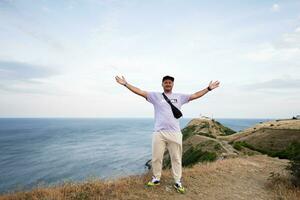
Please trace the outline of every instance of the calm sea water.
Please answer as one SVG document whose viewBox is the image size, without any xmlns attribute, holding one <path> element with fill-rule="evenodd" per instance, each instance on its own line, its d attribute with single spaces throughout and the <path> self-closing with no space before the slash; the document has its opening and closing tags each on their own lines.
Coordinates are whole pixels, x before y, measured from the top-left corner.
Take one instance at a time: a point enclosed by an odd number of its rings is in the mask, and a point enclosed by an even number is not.
<svg viewBox="0 0 300 200">
<path fill-rule="evenodd" d="M 96 177 L 104 179 L 143 173 L 146 169 L 144 163 L 151 158 L 151 136 L 154 120 L 152 119 L 107 119 L 103 118 L 95 119 L 63 118 L 0 118 L 0 193 L 16 190 L 30 189 L 38 184 L 50 185 L 70 180 L 74 181 L 78 181 L 86 179 L 90 177 Z M 262 121 L 266 121 L 269 119 L 216 119 L 221 123 L 237 131 L 244 129 Z M 180 123 L 182 128 L 191 120 L 189 119 L 181 119 Z"/>
</svg>

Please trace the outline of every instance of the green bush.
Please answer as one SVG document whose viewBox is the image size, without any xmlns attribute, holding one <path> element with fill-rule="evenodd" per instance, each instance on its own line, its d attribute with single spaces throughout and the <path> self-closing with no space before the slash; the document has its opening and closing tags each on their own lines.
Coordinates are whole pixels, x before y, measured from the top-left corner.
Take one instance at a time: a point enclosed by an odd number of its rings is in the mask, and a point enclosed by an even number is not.
<svg viewBox="0 0 300 200">
<path fill-rule="evenodd" d="M 190 136 L 194 135 L 194 134 L 196 127 L 197 126 L 187 126 L 189 127 L 185 127 L 182 131 L 183 139 L 183 141 L 190 137 Z"/>
<path fill-rule="evenodd" d="M 238 142 L 234 142 L 233 147 L 238 150 L 241 150 L 243 146 L 244 147 L 249 148 L 249 149 L 260 152 L 261 153 L 270 155 L 270 152 L 267 151 L 263 149 L 256 148 L 245 141 L 236 141 Z"/>
<path fill-rule="evenodd" d="M 214 150 L 217 150 L 215 151 L 221 150 L 221 145 L 218 143 L 214 145 Z"/>
<path fill-rule="evenodd" d="M 227 127 L 222 126 L 224 127 L 223 130 L 224 131 L 226 135 L 230 135 L 236 133 L 236 131 L 234 131 L 231 129 Z"/>
<path fill-rule="evenodd" d="M 192 166 L 197 163 L 199 162 L 212 161 L 216 160 L 217 156 L 218 155 L 214 152 L 203 151 L 198 147 L 190 147 L 184 154 L 182 160 L 182 165 L 185 166 Z"/>
<path fill-rule="evenodd" d="M 218 155 L 214 152 L 208 152 L 207 151 L 203 152 L 203 153 L 199 160 L 200 162 L 204 162 L 208 161 L 211 162 L 216 160 L 217 156 Z"/>
<path fill-rule="evenodd" d="M 243 148 L 241 147 L 246 147 L 250 149 L 254 150 L 256 149 L 245 141 L 236 141 L 238 142 L 234 142 L 233 146 L 236 150 L 240 150 Z"/>
<path fill-rule="evenodd" d="M 290 143 L 287 147 L 287 148 L 281 151 L 269 153 L 272 155 L 270 156 L 278 157 L 283 159 L 287 159 L 294 160 L 299 154 L 300 156 L 300 142 L 294 141 Z"/>
<path fill-rule="evenodd" d="M 243 149 L 242 148 L 241 142 L 235 142 L 233 145 L 234 148 L 239 151 Z"/>
<path fill-rule="evenodd" d="M 184 141 L 190 137 L 194 135 L 202 135 L 207 137 L 216 138 L 216 137 L 208 133 L 204 133 L 199 131 L 196 131 L 197 126 L 199 128 L 197 129 L 207 128 L 209 127 L 208 123 L 204 123 L 198 126 L 194 125 L 186 127 L 183 130 L 182 128 L 183 140 Z"/>
<path fill-rule="evenodd" d="M 297 156 L 292 159 L 287 167 L 288 171 L 289 169 L 292 176 L 293 176 L 292 181 L 292 182 L 295 186 L 300 187 L 300 154 L 297 155 Z"/>
<path fill-rule="evenodd" d="M 202 135 L 208 137 L 216 139 L 217 138 L 213 135 L 206 133 L 199 132 L 198 135 Z"/>
<path fill-rule="evenodd" d="M 289 158 L 290 160 L 289 164 L 287 167 L 288 171 L 289 169 L 292 176 L 293 176 L 292 181 L 292 182 L 295 186 L 300 187 L 300 142 L 294 141 L 282 152 L 280 156 L 284 156 Z"/>
<path fill-rule="evenodd" d="M 220 122 L 216 121 L 214 122 L 217 124 L 218 124 L 222 132 L 224 132 L 225 135 L 230 135 L 235 133 L 237 132 L 227 127 L 223 126 Z"/>
</svg>

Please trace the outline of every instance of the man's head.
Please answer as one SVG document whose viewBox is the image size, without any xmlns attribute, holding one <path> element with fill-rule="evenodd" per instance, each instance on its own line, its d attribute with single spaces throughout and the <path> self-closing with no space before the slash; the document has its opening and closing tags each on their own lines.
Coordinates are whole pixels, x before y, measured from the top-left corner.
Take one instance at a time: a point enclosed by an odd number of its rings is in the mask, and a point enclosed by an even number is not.
<svg viewBox="0 0 300 200">
<path fill-rule="evenodd" d="M 164 90 L 164 92 L 168 93 L 172 91 L 173 86 L 174 82 L 174 77 L 168 76 L 164 76 L 162 80 L 162 86 Z"/>
</svg>

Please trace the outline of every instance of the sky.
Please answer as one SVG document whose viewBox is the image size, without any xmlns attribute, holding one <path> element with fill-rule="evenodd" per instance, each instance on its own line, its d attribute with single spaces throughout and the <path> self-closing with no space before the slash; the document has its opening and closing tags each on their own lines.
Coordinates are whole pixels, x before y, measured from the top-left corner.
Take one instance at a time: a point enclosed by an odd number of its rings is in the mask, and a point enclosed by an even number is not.
<svg viewBox="0 0 300 200">
<path fill-rule="evenodd" d="M 170 0 L 148 1 L 142 0 L 0 0 L 0 117 L 154 117 L 153 106 L 142 97 L 134 94 L 116 82 L 114 77 L 123 75 L 129 83 L 145 91 L 153 91 L 162 92 L 161 81 L 163 76 L 170 75 L 175 77 L 173 92 L 177 93 L 192 94 L 207 87 L 210 81 L 219 81 L 221 86 L 198 99 L 190 102 L 182 107 L 184 117 L 192 118 L 202 116 L 218 118 L 289 118 L 300 113 L 300 0 L 290 0 L 279 1 L 263 0 L 232 1 Z"/>
</svg>

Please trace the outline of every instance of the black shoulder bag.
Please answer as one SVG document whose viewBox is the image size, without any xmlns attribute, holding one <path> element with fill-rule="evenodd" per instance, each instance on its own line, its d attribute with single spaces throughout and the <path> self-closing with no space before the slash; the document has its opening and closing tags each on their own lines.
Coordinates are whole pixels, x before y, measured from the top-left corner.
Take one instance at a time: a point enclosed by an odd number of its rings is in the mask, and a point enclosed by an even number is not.
<svg viewBox="0 0 300 200">
<path fill-rule="evenodd" d="M 171 107 L 173 114 L 173 115 L 176 119 L 180 119 L 178 118 L 182 117 L 182 113 L 181 112 L 177 107 L 173 105 L 166 95 L 163 93 L 162 94 L 163 96 L 167 102 Z"/>
</svg>

